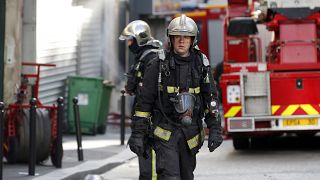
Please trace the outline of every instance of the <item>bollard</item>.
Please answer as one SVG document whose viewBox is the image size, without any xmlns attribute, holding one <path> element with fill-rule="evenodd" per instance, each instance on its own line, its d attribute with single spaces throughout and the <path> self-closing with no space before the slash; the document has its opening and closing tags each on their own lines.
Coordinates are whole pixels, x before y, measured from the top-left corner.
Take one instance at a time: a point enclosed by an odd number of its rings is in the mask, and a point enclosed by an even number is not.
<svg viewBox="0 0 320 180">
<path fill-rule="evenodd" d="M 56 168 L 61 168 L 62 166 L 63 149 L 62 142 L 62 127 L 63 117 L 64 101 L 63 97 L 59 97 L 57 100 L 58 105 L 57 110 L 57 135 L 56 144 L 55 144 L 57 149 L 56 154 Z"/>
<path fill-rule="evenodd" d="M 3 102 L 0 102 L 0 160 L 1 158 L 0 165 L 0 180 L 4 179 L 3 178 L 3 160 L 2 162 L 3 156 L 3 141 L 4 137 L 3 139 L 4 133 L 3 134 L 4 130 L 4 107 L 5 107 Z"/>
<path fill-rule="evenodd" d="M 77 103 L 78 103 L 78 99 L 79 98 L 75 97 L 73 99 L 74 106 L 73 104 L 74 112 L 75 124 L 76 130 L 75 128 L 76 132 L 76 136 L 78 148 L 77 149 L 78 155 L 78 159 L 79 161 L 83 161 L 83 151 L 82 146 L 81 129 L 80 122 L 79 107 Z"/>
<path fill-rule="evenodd" d="M 35 174 L 36 155 L 36 106 L 37 100 L 36 98 L 32 98 L 30 101 L 30 106 L 31 104 L 30 111 L 30 123 L 29 130 L 30 134 L 29 139 L 29 167 L 28 165 L 29 171 L 29 175 L 30 175 L 34 176 Z"/>
<path fill-rule="evenodd" d="M 120 131 L 121 145 L 124 145 L 125 133 L 125 97 L 124 93 L 125 95 L 125 90 L 122 90 L 121 93 L 122 93 L 121 100 L 121 114 Z"/>
</svg>

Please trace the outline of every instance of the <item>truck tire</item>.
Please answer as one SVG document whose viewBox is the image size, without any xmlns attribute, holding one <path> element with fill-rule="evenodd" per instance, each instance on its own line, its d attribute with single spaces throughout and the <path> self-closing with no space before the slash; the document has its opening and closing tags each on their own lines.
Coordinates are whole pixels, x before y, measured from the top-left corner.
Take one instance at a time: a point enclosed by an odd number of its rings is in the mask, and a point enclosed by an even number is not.
<svg viewBox="0 0 320 180">
<path fill-rule="evenodd" d="M 47 110 L 41 109 L 37 109 L 36 112 L 36 158 L 36 163 L 38 163 L 48 159 L 50 150 L 51 128 L 51 121 L 47 119 L 51 117 L 46 117 L 45 112 Z M 30 123 L 30 117 L 29 110 L 25 109 L 24 108 L 19 116 L 20 120 L 17 127 L 17 137 L 19 148 L 18 152 L 19 151 L 17 159 L 17 162 L 25 163 L 29 161 L 29 143 L 30 133 L 29 129 Z"/>
<path fill-rule="evenodd" d="M 38 117 L 37 123 L 39 123 L 39 129 L 37 129 L 38 134 L 36 135 L 38 136 L 37 139 L 39 139 L 37 147 L 37 163 L 43 162 L 44 161 L 48 159 L 50 154 L 51 138 L 51 118 L 48 110 L 46 109 L 37 109 L 37 119 Z"/>
<path fill-rule="evenodd" d="M 29 138 L 29 114 L 27 110 L 25 110 L 21 109 L 20 111 L 19 109 L 19 114 L 17 114 L 17 118 L 19 118 L 16 128 L 17 130 L 17 138 L 19 146 L 19 151 L 18 149 L 19 154 L 17 158 L 17 162 L 22 162 L 20 163 L 28 162 L 28 158 Z"/>
<path fill-rule="evenodd" d="M 248 149 L 249 147 L 250 141 L 249 143 L 249 138 L 241 137 L 234 137 L 233 140 L 233 145 L 235 149 L 235 150 L 239 150 Z"/>
</svg>

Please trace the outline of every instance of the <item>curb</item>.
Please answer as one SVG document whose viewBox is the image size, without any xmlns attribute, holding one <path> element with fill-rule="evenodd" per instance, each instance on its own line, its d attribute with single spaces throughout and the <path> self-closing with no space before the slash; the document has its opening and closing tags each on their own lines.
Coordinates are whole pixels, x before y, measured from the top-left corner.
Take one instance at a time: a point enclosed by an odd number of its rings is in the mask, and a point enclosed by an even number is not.
<svg viewBox="0 0 320 180">
<path fill-rule="evenodd" d="M 55 180 L 59 179 L 68 180 L 79 180 L 84 179 L 84 177 L 88 174 L 101 174 L 106 172 L 136 157 L 137 156 L 133 153 L 127 148 L 126 149 L 113 156 L 110 157 L 103 160 L 90 160 L 83 163 L 77 166 L 69 168 L 57 170 L 39 177 L 32 179 L 35 180 Z"/>
</svg>

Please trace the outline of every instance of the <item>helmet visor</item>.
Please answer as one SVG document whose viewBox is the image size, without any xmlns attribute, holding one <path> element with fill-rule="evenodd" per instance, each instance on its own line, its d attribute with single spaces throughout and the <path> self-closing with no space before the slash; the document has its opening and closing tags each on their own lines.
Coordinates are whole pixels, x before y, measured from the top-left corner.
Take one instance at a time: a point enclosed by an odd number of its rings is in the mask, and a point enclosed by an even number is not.
<svg viewBox="0 0 320 180">
<path fill-rule="evenodd" d="M 119 40 L 123 41 L 126 40 L 133 39 L 133 37 L 129 35 L 125 35 L 121 34 L 119 37 Z"/>
</svg>

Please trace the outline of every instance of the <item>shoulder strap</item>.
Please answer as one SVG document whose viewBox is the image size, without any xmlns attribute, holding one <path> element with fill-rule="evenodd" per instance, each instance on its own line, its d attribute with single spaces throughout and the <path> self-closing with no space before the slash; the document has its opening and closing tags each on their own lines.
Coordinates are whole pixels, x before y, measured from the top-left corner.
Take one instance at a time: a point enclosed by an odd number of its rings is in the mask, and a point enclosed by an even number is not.
<svg viewBox="0 0 320 180">
<path fill-rule="evenodd" d="M 149 54 L 152 53 L 154 53 L 158 50 L 156 49 L 147 49 L 149 50 L 145 50 L 140 57 L 139 60 L 140 61 L 144 58 Z"/>
<path fill-rule="evenodd" d="M 148 55 L 148 54 L 153 53 L 157 54 L 160 60 L 164 60 L 165 58 L 165 54 L 163 49 L 149 49 L 145 51 L 144 51 L 140 57 L 139 59 L 140 61 Z"/>
<path fill-rule="evenodd" d="M 202 57 L 202 62 L 205 67 L 209 66 L 210 64 L 209 60 L 205 54 L 201 53 Z"/>
<path fill-rule="evenodd" d="M 200 50 L 198 47 L 194 49 L 195 53 L 199 56 L 200 56 L 200 57 L 202 61 L 202 65 L 206 67 L 209 66 L 210 66 L 210 62 L 206 55 L 200 51 Z"/>
</svg>

